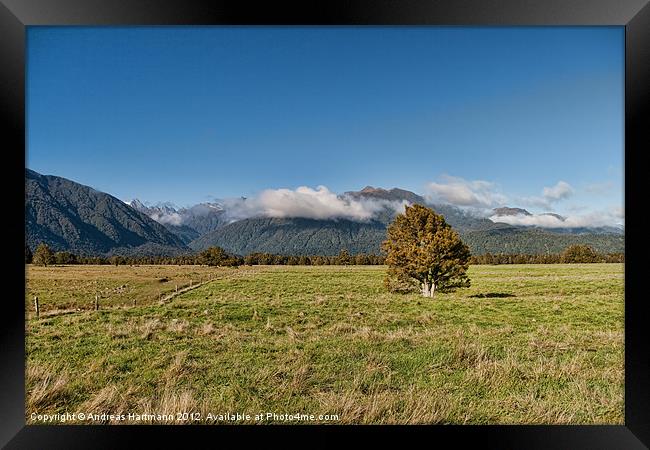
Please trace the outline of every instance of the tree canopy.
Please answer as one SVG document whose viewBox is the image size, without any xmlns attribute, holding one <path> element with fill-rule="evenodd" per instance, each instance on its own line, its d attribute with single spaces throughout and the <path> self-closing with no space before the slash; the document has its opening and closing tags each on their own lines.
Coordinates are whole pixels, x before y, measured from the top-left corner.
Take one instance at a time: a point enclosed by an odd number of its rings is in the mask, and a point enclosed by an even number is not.
<svg viewBox="0 0 650 450">
<path fill-rule="evenodd" d="M 590 246 L 584 245 L 571 245 L 565 249 L 561 256 L 562 263 L 589 263 L 600 262 L 603 258 L 593 250 Z"/>
<path fill-rule="evenodd" d="M 53 264 L 55 262 L 54 255 L 52 251 L 47 244 L 41 243 L 36 249 L 33 255 L 32 259 L 32 263 L 36 265 L 40 265 L 45 266 Z"/>
<path fill-rule="evenodd" d="M 458 287 L 469 287 L 470 281 L 466 273 L 469 265 L 470 253 L 468 246 L 463 243 L 458 234 L 445 221 L 444 217 L 429 208 L 416 204 L 406 207 L 404 214 L 399 214 L 389 226 L 387 232 L 387 240 L 383 242 L 382 247 L 387 254 L 386 263 L 389 266 L 385 283 L 391 291 L 402 291 L 420 288 L 423 296 L 433 297 L 436 290 L 448 290 Z"/>
<path fill-rule="evenodd" d="M 223 249 L 220 247 L 212 246 L 198 254 L 198 261 L 202 264 L 210 266 L 238 266 L 244 263 L 243 259 L 241 259 L 229 254 Z"/>
</svg>

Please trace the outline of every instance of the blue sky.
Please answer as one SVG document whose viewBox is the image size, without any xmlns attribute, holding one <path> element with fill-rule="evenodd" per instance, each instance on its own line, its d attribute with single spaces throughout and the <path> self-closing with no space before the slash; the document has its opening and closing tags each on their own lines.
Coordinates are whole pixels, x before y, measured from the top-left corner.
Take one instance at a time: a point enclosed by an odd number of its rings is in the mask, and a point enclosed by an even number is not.
<svg viewBox="0 0 650 450">
<path fill-rule="evenodd" d="M 465 206 L 519 205 L 535 212 L 550 210 L 568 215 L 610 211 L 623 206 L 624 69 L 624 29 L 620 27 L 501 28 L 482 27 L 29 27 L 27 39 L 27 167 L 87 184 L 125 200 L 168 201 L 184 206 L 216 198 L 254 196 L 265 189 L 327 186 L 333 193 L 360 189 L 365 186 L 399 187 Z"/>
</svg>

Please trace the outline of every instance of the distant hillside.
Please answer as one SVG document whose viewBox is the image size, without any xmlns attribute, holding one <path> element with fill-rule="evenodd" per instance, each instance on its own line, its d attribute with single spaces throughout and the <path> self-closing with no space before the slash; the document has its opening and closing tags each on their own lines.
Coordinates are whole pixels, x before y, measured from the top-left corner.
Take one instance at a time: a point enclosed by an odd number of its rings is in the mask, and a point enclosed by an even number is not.
<svg viewBox="0 0 650 450">
<path fill-rule="evenodd" d="M 288 255 L 337 255 L 341 249 L 346 249 L 353 254 L 362 253 L 380 253 L 381 242 L 386 239 L 386 225 L 377 221 L 366 223 L 354 222 L 346 220 L 333 221 L 306 219 L 276 219 L 261 218 L 242 220 L 225 226 L 203 236 L 189 244 L 192 249 L 199 250 L 216 245 L 236 254 L 244 255 L 254 252 L 264 252 Z M 460 231 L 461 237 L 468 245 L 473 254 L 496 253 L 525 253 L 534 254 L 562 252 L 570 244 L 588 244 L 600 252 L 622 252 L 624 248 L 623 235 L 572 234 L 551 232 L 534 228 L 510 227 L 504 226 L 491 229 Z"/>
<path fill-rule="evenodd" d="M 620 234 L 604 234 L 588 233 L 580 234 L 561 232 L 554 232 L 537 228 L 503 226 L 504 227 L 478 231 L 470 231 L 461 233 L 462 238 L 469 246 L 473 254 L 496 253 L 522 253 L 529 254 L 558 253 L 563 251 L 568 246 L 574 244 L 585 244 L 591 246 L 594 250 L 604 253 L 616 253 L 624 251 L 624 236 Z"/>
<path fill-rule="evenodd" d="M 244 255 L 254 252 L 265 252 L 288 255 L 337 255 L 341 249 L 346 249 L 353 254 L 374 252 L 379 254 L 379 245 L 385 238 L 385 224 L 375 221 L 365 223 L 346 220 L 321 220 L 297 218 L 293 219 L 263 218 L 256 218 L 237 221 L 212 231 L 189 244 L 192 249 L 199 250 L 216 245 L 236 254 Z"/>
<path fill-rule="evenodd" d="M 188 250 L 182 241 L 163 226 L 114 197 L 61 177 L 41 175 L 26 168 L 26 189 L 25 212 L 27 245 L 33 250 L 39 243 L 44 242 L 55 250 L 67 250 L 82 254 L 106 254 L 119 249 L 120 252 L 137 254 L 138 247 L 149 248 L 156 246 L 158 252 L 166 254 Z"/>
</svg>

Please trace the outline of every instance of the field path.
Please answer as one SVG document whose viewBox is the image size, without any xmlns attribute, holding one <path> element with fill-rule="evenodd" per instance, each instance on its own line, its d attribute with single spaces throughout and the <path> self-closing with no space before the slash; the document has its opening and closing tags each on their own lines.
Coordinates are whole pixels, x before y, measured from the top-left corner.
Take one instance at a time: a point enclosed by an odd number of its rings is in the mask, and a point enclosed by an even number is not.
<svg viewBox="0 0 650 450">
<path fill-rule="evenodd" d="M 171 300 L 175 297 L 182 294 L 202 286 L 216 280 L 216 278 L 211 279 L 187 286 L 171 293 L 161 298 L 160 302 L 161 304 L 167 302 Z"/>
<path fill-rule="evenodd" d="M 216 278 L 212 278 L 186 286 L 176 291 L 174 291 L 160 298 L 158 302 L 161 305 L 168 302 L 177 296 L 198 288 L 218 279 Z M 56 309 L 44 312 L 40 316 L 40 318 L 46 318 L 63 315 L 87 312 L 91 310 L 77 308 L 75 309 Z M 124 309 L 124 306 L 103 306 L 100 310 L 113 310 Z M 30 319 L 37 319 L 34 314 L 30 314 Z"/>
</svg>

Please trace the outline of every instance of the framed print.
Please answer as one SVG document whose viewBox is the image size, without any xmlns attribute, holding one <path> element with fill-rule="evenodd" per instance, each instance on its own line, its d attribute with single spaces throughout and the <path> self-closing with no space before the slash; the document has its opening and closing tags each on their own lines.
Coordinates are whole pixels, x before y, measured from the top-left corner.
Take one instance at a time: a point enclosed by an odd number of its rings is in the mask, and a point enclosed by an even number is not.
<svg viewBox="0 0 650 450">
<path fill-rule="evenodd" d="M 160 1 L 149 2 L 1 1 L 2 108 L 10 144 L 6 144 L 7 234 L 11 257 L 5 281 L 11 288 L 5 302 L 2 444 L 9 448 L 125 446 L 136 436 L 179 443 L 199 434 L 209 439 L 311 432 L 401 434 L 502 448 L 646 448 L 649 441 L 646 333 L 638 269 L 641 251 L 640 168 L 647 137 L 650 9 L 646 1 L 546 2 L 477 1 L 337 2 L 305 6 Z"/>
</svg>

